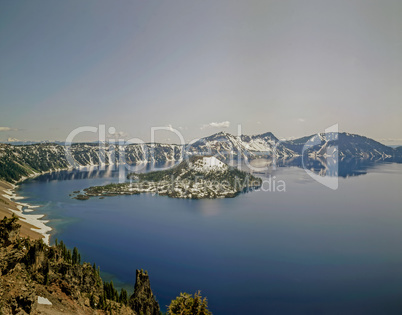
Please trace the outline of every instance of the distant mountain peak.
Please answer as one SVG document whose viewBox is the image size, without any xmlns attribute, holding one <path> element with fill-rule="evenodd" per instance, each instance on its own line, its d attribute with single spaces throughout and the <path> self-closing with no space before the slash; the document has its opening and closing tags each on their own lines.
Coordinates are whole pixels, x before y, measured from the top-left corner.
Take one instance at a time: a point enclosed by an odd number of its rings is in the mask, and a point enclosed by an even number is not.
<svg viewBox="0 0 402 315">
<path fill-rule="evenodd" d="M 235 159 L 250 160 L 263 158 L 268 159 L 288 159 L 302 156 L 305 153 L 310 155 L 326 157 L 329 148 L 337 146 L 338 158 L 352 157 L 368 159 L 402 161 L 402 148 L 394 149 L 372 139 L 362 136 L 345 132 L 337 133 L 335 138 L 333 133 L 322 133 L 280 142 L 270 131 L 259 135 L 247 135 L 235 136 L 223 131 L 207 137 L 202 138 L 195 142 L 184 146 L 165 144 L 129 144 L 124 147 L 125 161 L 129 164 L 144 163 L 161 163 L 182 161 L 185 156 L 214 156 L 225 163 L 232 163 Z M 119 147 L 115 145 L 106 145 L 102 151 L 97 143 L 76 143 L 71 146 L 68 151 L 76 164 L 72 165 L 67 157 L 65 148 L 62 144 L 52 143 L 39 143 L 30 145 L 18 145 L 0 144 L 0 163 L 6 167 L 0 169 L 0 177 L 9 181 L 16 181 L 24 177 L 57 169 L 64 169 L 79 166 L 90 166 L 102 164 L 113 164 L 119 161 Z M 215 160 L 202 160 L 205 165 L 219 165 Z"/>
</svg>

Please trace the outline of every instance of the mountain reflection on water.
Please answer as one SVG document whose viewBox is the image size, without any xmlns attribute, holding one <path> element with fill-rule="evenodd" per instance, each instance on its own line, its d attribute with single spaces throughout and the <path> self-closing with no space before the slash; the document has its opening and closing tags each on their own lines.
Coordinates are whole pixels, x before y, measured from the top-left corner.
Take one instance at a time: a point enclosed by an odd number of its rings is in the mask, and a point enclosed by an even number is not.
<svg viewBox="0 0 402 315">
<path fill-rule="evenodd" d="M 336 176 L 346 178 L 352 176 L 357 176 L 367 174 L 372 169 L 381 164 L 396 162 L 401 163 L 401 161 L 395 161 L 391 159 L 383 159 L 379 160 L 371 159 L 365 159 L 353 157 L 343 158 L 336 162 L 337 165 L 330 165 L 325 158 L 320 157 L 303 159 L 300 156 L 286 159 L 277 159 L 275 164 L 272 159 L 265 159 L 263 158 L 250 161 L 246 163 L 243 161 L 240 167 L 242 170 L 249 171 L 255 175 L 269 175 L 274 174 L 277 168 L 286 167 L 295 167 L 304 168 L 321 176 Z M 127 173 L 134 172 L 140 173 L 168 169 L 178 164 L 171 162 L 162 164 L 154 164 L 122 165 L 108 165 L 104 167 L 95 166 L 87 167 L 82 167 L 78 169 L 54 171 L 40 176 L 41 181 L 68 180 L 102 178 L 119 177 L 119 182 L 125 182 Z"/>
<path fill-rule="evenodd" d="M 387 160 L 388 159 L 375 160 L 377 159 L 365 159 L 354 157 L 346 157 L 338 160 L 337 166 L 330 165 L 325 158 L 317 157 L 316 159 L 312 158 L 304 159 L 304 167 L 309 170 L 319 175 L 324 176 L 336 176 L 346 178 L 352 176 L 357 176 L 367 174 L 372 169 L 380 164 L 386 163 L 390 163 L 395 162 L 391 159 Z M 303 168 L 303 162 L 301 156 L 291 160 L 283 161 L 283 163 L 278 163 L 278 166 L 284 167 L 289 166 L 294 166 Z"/>
</svg>

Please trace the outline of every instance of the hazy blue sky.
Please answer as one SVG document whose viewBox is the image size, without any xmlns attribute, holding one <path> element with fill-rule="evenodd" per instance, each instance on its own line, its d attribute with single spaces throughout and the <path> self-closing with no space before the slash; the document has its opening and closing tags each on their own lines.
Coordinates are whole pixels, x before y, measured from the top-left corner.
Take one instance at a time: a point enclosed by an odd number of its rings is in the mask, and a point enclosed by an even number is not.
<svg viewBox="0 0 402 315">
<path fill-rule="evenodd" d="M 335 1 L 232 1 L 209 0 L 195 1 L 99 1 L 12 1 L 0 0 L 0 141 L 10 137 L 25 140 L 63 140 L 76 127 L 104 124 L 130 136 L 148 140 L 151 126 L 171 126 L 182 129 L 186 140 L 214 133 L 222 129 L 235 134 L 240 123 L 244 134 L 255 134 L 270 131 L 279 137 L 294 137 L 320 132 L 337 122 L 341 130 L 365 135 L 390 144 L 401 141 L 387 142 L 382 139 L 402 139 L 402 1 L 339 0 Z M 94 135 L 87 133 L 81 140 L 94 140 Z"/>
</svg>

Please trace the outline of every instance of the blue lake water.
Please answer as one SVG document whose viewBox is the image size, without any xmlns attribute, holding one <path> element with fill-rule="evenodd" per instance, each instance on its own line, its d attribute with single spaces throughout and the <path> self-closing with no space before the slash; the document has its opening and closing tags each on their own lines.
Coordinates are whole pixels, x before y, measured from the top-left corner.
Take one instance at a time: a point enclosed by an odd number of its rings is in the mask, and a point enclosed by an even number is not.
<svg viewBox="0 0 402 315">
<path fill-rule="evenodd" d="M 339 179 L 339 189 L 334 191 L 315 182 L 301 169 L 295 167 L 278 169 L 275 173 L 276 181 L 283 180 L 286 184 L 286 192 L 250 192 L 231 199 L 203 200 L 182 200 L 148 194 L 90 199 L 86 201 L 71 199 L 69 193 L 91 186 L 118 181 L 118 171 L 67 171 L 44 175 L 21 184 L 18 193 L 27 198 L 23 201 L 41 206 L 35 212 L 45 214 L 53 231 L 51 242 L 56 238 L 61 239 L 70 247 L 78 246 L 84 260 L 98 264 L 107 277 L 122 286 L 134 288 L 135 270 L 142 268 L 149 271 L 152 288 L 163 310 L 181 292 L 195 293 L 198 289 L 208 298 L 210 309 L 215 314 L 402 314 L 402 164 L 376 164 L 364 175 Z"/>
</svg>

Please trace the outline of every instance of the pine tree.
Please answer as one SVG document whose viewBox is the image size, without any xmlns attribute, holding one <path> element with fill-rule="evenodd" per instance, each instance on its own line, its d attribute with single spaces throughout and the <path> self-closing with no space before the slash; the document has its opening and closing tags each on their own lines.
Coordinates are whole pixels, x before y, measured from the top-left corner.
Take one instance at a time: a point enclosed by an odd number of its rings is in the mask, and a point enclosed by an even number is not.
<svg viewBox="0 0 402 315">
<path fill-rule="evenodd" d="M 71 252 L 70 250 L 67 250 L 67 256 L 66 254 L 67 257 L 66 258 L 67 262 L 71 262 L 72 261 L 72 257 Z"/>
<path fill-rule="evenodd" d="M 93 293 L 92 293 L 90 297 L 90 304 L 91 308 L 95 308 L 96 306 L 95 299 Z"/>
<path fill-rule="evenodd" d="M 127 291 L 123 288 L 122 288 L 120 293 L 119 302 L 123 304 L 127 305 L 128 299 Z"/>
<path fill-rule="evenodd" d="M 75 247 L 74 246 L 72 257 L 72 264 L 80 264 L 80 255 L 77 248 Z"/>
<path fill-rule="evenodd" d="M 106 304 L 104 294 L 103 294 L 100 296 L 98 308 L 101 309 L 105 309 Z"/>
<path fill-rule="evenodd" d="M 171 301 L 171 303 L 168 307 L 168 314 L 181 314 L 204 315 L 208 315 L 212 314 L 208 309 L 207 299 L 205 298 L 203 299 L 199 291 L 194 294 L 194 298 L 191 294 L 185 293 L 180 293 L 180 296 L 175 299 Z"/>
<path fill-rule="evenodd" d="M 47 263 L 45 268 L 44 275 L 45 273 L 44 280 L 44 285 L 48 285 L 49 283 L 49 271 L 50 273 L 49 263 Z"/>
</svg>

